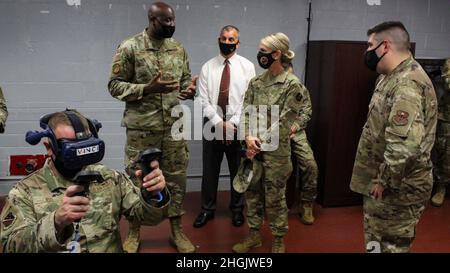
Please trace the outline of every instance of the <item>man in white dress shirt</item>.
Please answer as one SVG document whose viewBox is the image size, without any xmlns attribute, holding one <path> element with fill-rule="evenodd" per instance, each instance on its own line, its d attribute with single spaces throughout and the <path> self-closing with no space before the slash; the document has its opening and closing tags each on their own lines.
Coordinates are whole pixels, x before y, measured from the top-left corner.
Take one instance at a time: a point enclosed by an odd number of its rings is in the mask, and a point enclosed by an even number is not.
<svg viewBox="0 0 450 273">
<path fill-rule="evenodd" d="M 211 59 L 203 65 L 198 81 L 199 98 L 202 102 L 204 122 L 209 122 L 213 129 L 224 132 L 223 137 L 210 140 L 203 138 L 203 167 L 202 190 L 202 201 L 201 212 L 194 222 L 194 227 L 198 228 L 203 226 L 214 217 L 219 176 L 224 153 L 227 159 L 230 175 L 231 196 L 229 206 L 232 212 L 232 225 L 241 226 L 244 222 L 244 217 L 242 211 L 244 207 L 244 200 L 243 195 L 238 193 L 233 189 L 232 182 L 237 172 L 240 162 L 240 145 L 236 138 L 236 131 L 239 124 L 244 98 L 249 82 L 255 75 L 254 65 L 247 59 L 235 53 L 240 46 L 239 37 L 239 29 L 231 24 L 222 28 L 218 41 L 221 54 Z"/>
</svg>

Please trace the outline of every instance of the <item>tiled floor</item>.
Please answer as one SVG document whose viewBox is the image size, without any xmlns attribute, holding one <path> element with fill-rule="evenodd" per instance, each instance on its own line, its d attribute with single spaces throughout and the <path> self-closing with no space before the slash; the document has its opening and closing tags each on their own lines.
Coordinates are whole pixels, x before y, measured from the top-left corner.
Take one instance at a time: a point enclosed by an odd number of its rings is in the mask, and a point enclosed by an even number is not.
<svg viewBox="0 0 450 273">
<path fill-rule="evenodd" d="M 317 206 L 315 211 L 316 221 L 313 226 L 306 226 L 301 223 L 293 209 L 289 217 L 289 231 L 286 237 L 286 251 L 292 253 L 327 253 L 332 252 L 343 253 L 364 252 L 363 242 L 362 207 L 327 208 L 325 209 Z M 229 253 L 233 244 L 243 239 L 247 233 L 247 226 L 236 228 L 231 225 L 230 213 L 227 207 L 229 195 L 226 191 L 218 194 L 219 203 L 215 218 L 204 227 L 199 229 L 193 228 L 192 223 L 199 212 L 200 202 L 200 193 L 188 193 L 186 197 L 185 208 L 187 212 L 183 220 L 185 231 L 197 247 L 197 252 L 206 253 Z M 447 200 L 441 208 L 428 207 L 422 217 L 417 230 L 417 237 L 411 252 L 450 253 L 450 200 Z M 168 243 L 168 236 L 170 228 L 167 220 L 155 227 L 142 227 L 141 234 L 141 252 L 149 253 L 153 252 L 172 253 L 176 251 Z M 270 252 L 272 238 L 266 221 L 263 231 L 263 246 L 252 252 L 256 253 Z M 122 220 L 122 237 L 127 233 L 127 223 Z"/>
<path fill-rule="evenodd" d="M 347 253 L 364 252 L 362 214 L 362 207 L 328 208 L 324 209 L 317 206 L 316 211 L 316 223 L 311 226 L 306 226 L 301 223 L 293 210 L 289 217 L 289 231 L 286 237 L 286 251 L 293 253 L 325 253 L 332 252 Z M 197 252 L 208 253 L 229 253 L 233 244 L 243 239 L 247 233 L 247 225 L 237 229 L 231 225 L 230 213 L 227 207 L 229 193 L 221 192 L 218 197 L 219 203 L 215 218 L 204 227 L 199 229 L 193 228 L 192 223 L 199 212 L 200 202 L 200 193 L 189 193 L 186 197 L 185 208 L 187 212 L 183 220 L 184 227 L 187 234 L 198 248 Z M 440 208 L 429 206 L 423 214 L 417 230 L 417 237 L 411 252 L 450 253 L 450 199 Z M 141 231 L 142 244 L 141 252 L 176 252 L 169 244 L 168 237 L 170 230 L 168 221 L 164 221 L 161 225 L 154 227 L 143 227 Z M 255 253 L 262 252 L 270 252 L 272 237 L 266 221 L 263 231 L 263 247 L 254 250 Z M 122 223 L 122 235 L 126 233 L 127 223 Z"/>
</svg>

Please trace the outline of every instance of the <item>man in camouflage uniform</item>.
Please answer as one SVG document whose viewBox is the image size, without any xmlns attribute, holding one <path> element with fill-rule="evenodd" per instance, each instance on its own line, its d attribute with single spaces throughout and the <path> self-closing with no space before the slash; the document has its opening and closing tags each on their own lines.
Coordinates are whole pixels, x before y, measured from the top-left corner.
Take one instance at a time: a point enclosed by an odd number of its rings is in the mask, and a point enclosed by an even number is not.
<svg viewBox="0 0 450 273">
<path fill-rule="evenodd" d="M 171 135 L 171 128 L 177 118 L 171 116 L 171 109 L 180 104 L 178 99 L 192 99 L 195 94 L 195 79 L 191 81 L 188 57 L 184 47 L 171 37 L 175 29 L 175 14 L 172 8 L 166 4 L 158 2 L 152 5 L 148 12 L 149 26 L 142 32 L 122 42 L 114 56 L 108 89 L 112 96 L 126 103 L 122 124 L 127 130 L 127 140 L 125 148 L 125 161 L 126 171 L 133 178 L 133 174 L 136 169 L 136 162 L 139 152 L 151 147 L 159 148 L 163 153 L 161 161 L 161 167 L 168 182 L 168 186 L 172 199 L 169 210 L 169 215 L 172 232 L 170 238 L 171 243 L 176 247 L 179 252 L 194 252 L 195 248 L 182 230 L 181 217 L 184 213 L 182 205 L 186 189 L 186 171 L 188 163 L 188 149 L 186 140 L 175 141 Z M 139 244 L 139 223 L 130 223 L 130 229 L 127 241 L 123 244 L 126 252 L 137 252 Z"/>
<path fill-rule="evenodd" d="M 368 50 L 365 57 L 367 66 L 381 74 L 376 83 L 376 87 L 370 104 L 368 117 L 359 142 L 350 188 L 364 197 L 364 227 L 366 250 L 370 252 L 376 251 L 387 252 L 408 252 L 415 237 L 415 229 L 427 201 L 430 197 L 432 188 L 432 165 L 430 155 L 434 144 L 437 119 L 437 99 L 432 83 L 423 69 L 414 59 L 410 51 L 410 43 L 409 34 L 401 22 L 385 22 L 368 31 Z"/>
<path fill-rule="evenodd" d="M 440 100 L 438 118 L 438 124 L 437 128 L 435 150 L 437 154 L 437 161 L 435 167 L 435 172 L 437 179 L 435 182 L 435 193 L 431 201 L 432 205 L 439 207 L 442 205 L 445 199 L 446 189 L 450 180 L 450 59 L 447 59 L 442 68 L 442 76 L 444 83 L 444 93 Z"/>
<path fill-rule="evenodd" d="M 16 184 L 9 194 L 4 208 L 0 217 L 0 238 L 5 252 L 69 252 L 71 248 L 71 242 L 78 241 L 80 252 L 123 252 L 119 228 L 119 222 L 122 215 L 131 220 L 135 220 L 147 225 L 155 225 L 162 221 L 167 213 L 169 194 L 165 187 L 164 177 L 156 162 L 151 162 L 155 170 L 145 177 L 143 187 L 150 191 L 163 191 L 165 198 L 164 204 L 160 205 L 143 197 L 139 188 L 132 183 L 128 176 L 99 164 L 86 166 L 83 170 L 99 172 L 103 176 L 104 182 L 90 184 L 88 197 L 75 195 L 84 190 L 83 186 L 76 185 L 58 171 L 55 160 L 51 142 L 47 141 L 45 143 L 49 156 L 43 167 Z M 63 113 L 59 112 L 50 118 L 49 125 L 54 122 L 55 126 L 50 125 L 55 134 L 57 139 L 75 139 L 75 132 L 71 123 Z M 75 233 L 75 222 L 80 218 L 78 237 Z M 85 118 L 79 115 L 85 129 L 89 130 Z M 140 176 L 139 171 L 136 175 Z"/>
<path fill-rule="evenodd" d="M 314 222 L 313 205 L 317 195 L 317 189 L 318 169 L 313 152 L 307 138 L 306 131 L 307 124 L 311 117 L 312 113 L 312 106 L 308 90 L 303 85 L 300 91 L 301 95 L 301 99 L 299 105 L 300 110 L 298 119 L 291 128 L 291 152 L 295 157 L 301 171 L 300 190 L 300 196 L 301 200 L 299 204 L 299 214 L 301 222 L 306 225 L 312 225 Z M 291 63 L 288 69 L 289 73 L 294 73 L 292 64 Z"/>
<path fill-rule="evenodd" d="M 1 87 L 0 90 L 0 133 L 4 133 L 5 129 L 5 125 L 8 114 L 6 103 Z"/>
</svg>

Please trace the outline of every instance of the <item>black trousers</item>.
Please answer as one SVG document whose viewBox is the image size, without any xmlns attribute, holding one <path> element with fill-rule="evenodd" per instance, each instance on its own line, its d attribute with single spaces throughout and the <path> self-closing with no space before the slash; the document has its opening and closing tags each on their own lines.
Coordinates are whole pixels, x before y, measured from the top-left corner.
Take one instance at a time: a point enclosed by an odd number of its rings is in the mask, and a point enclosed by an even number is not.
<svg viewBox="0 0 450 273">
<path fill-rule="evenodd" d="M 231 199 L 230 198 L 229 208 L 233 211 L 242 211 L 244 207 L 244 195 L 236 192 L 232 186 L 232 182 L 236 174 L 240 164 L 240 151 L 241 147 L 238 141 L 234 141 L 228 146 L 223 143 L 222 140 L 216 140 L 208 141 L 203 138 L 203 167 L 202 190 L 202 209 L 205 211 L 215 211 L 216 207 L 217 192 L 219 179 L 220 169 L 224 154 L 227 158 L 230 175 Z"/>
</svg>

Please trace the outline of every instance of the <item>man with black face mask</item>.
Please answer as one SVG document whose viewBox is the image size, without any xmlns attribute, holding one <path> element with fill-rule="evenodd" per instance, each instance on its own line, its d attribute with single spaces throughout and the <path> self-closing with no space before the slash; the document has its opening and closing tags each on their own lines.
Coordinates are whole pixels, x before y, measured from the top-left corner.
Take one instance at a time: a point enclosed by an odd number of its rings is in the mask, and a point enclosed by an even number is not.
<svg viewBox="0 0 450 273">
<path fill-rule="evenodd" d="M 430 154 L 434 144 L 437 119 L 437 101 L 435 92 L 431 81 L 419 63 L 415 61 L 410 51 L 410 37 L 402 22 L 386 22 L 376 26 L 368 31 L 368 49 L 365 55 L 365 62 L 367 67 L 380 73 L 369 108 L 369 113 L 360 140 L 356 156 L 350 188 L 354 191 L 363 195 L 364 201 L 364 231 L 367 251 L 381 250 L 381 252 L 408 252 L 415 237 L 415 230 L 426 203 L 430 198 L 433 181 Z"/>
<path fill-rule="evenodd" d="M 201 212 L 194 222 L 194 227 L 201 227 L 214 217 L 219 176 L 221 168 L 221 163 L 225 154 L 227 159 L 230 175 L 231 196 L 229 206 L 232 212 L 232 225 L 241 226 L 244 222 L 244 217 L 242 212 L 244 205 L 243 195 L 236 192 L 232 187 L 232 183 L 240 163 L 240 146 L 235 136 L 236 129 L 239 123 L 245 92 L 251 79 L 255 76 L 255 67 L 250 61 L 235 52 L 240 46 L 238 27 L 227 25 L 221 29 L 218 41 L 220 54 L 203 65 L 199 79 L 199 98 L 202 102 L 204 117 L 204 124 L 209 123 L 208 129 L 213 127 L 218 137 L 212 140 L 205 136 L 203 140 L 203 167 Z"/>
<path fill-rule="evenodd" d="M 113 97 L 126 103 L 122 126 L 127 128 L 127 140 L 125 148 L 125 169 L 137 186 L 139 182 L 134 176 L 138 153 L 151 147 L 159 148 L 162 152 L 161 167 L 168 182 L 168 187 L 172 195 L 169 213 L 171 228 L 170 242 L 182 253 L 195 251 L 195 247 L 183 232 L 181 218 L 184 213 L 182 205 L 186 189 L 186 176 L 189 154 L 186 140 L 175 141 L 171 134 L 171 128 L 178 118 L 170 116 L 173 108 L 180 105 L 180 100 L 192 99 L 195 95 L 196 85 L 196 78 L 191 79 L 188 57 L 186 51 L 181 44 L 171 37 L 175 30 L 175 12 L 168 4 L 157 2 L 152 4 L 148 12 L 149 26 L 142 32 L 122 42 L 118 48 L 113 60 L 108 88 L 110 93 Z M 139 223 L 130 223 L 128 238 L 124 244 L 124 250 L 130 252 L 138 252 L 140 232 Z"/>
<path fill-rule="evenodd" d="M 154 170 L 144 178 L 139 187 L 134 186 L 129 177 L 103 165 L 90 163 L 100 161 L 105 153 L 103 143 L 97 136 L 97 129 L 90 125 L 89 121 L 78 112 L 71 110 L 54 113 L 41 119 L 46 128 L 43 132 L 31 132 L 35 141 L 29 141 L 27 133 L 27 141 L 35 146 L 42 138 L 48 153 L 48 157 L 43 167 L 16 184 L 10 192 L 5 206 L 0 217 L 0 237 L 4 252 L 69 252 L 73 253 L 86 252 L 96 253 L 101 252 L 123 252 L 119 227 L 119 222 L 122 216 L 146 225 L 155 225 L 161 222 L 167 214 L 169 194 L 165 188 L 166 183 L 157 161 L 150 162 Z M 74 183 L 74 175 L 81 169 L 85 172 L 95 173 L 101 177 L 97 183 L 91 183 L 89 188 Z M 143 196 L 140 187 L 150 192 L 157 191 L 163 194 L 163 200 L 159 202 Z M 66 145 L 77 146 L 76 153 L 69 156 L 71 149 Z M 134 175 L 140 178 L 143 172 L 139 171 Z M 83 146 L 82 143 L 91 145 Z"/>
</svg>

